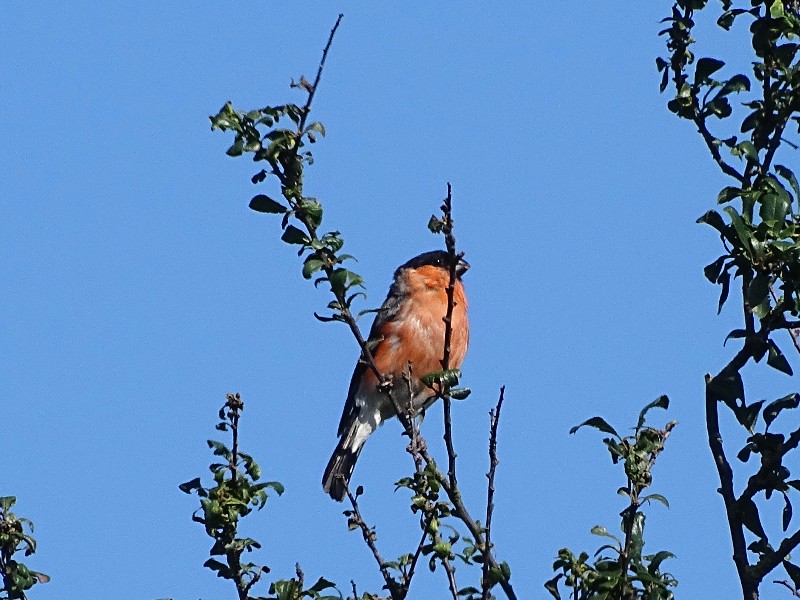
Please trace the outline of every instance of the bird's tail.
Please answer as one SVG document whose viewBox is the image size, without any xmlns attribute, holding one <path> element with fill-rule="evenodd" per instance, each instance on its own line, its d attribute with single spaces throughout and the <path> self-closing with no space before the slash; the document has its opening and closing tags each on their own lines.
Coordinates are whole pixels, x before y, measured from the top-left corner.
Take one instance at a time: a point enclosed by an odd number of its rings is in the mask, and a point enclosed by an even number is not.
<svg viewBox="0 0 800 600">
<path fill-rule="evenodd" d="M 348 429 L 341 437 L 325 470 L 322 481 L 324 491 L 328 493 L 334 500 L 341 502 L 344 498 L 348 486 L 356 463 L 367 436 L 357 434 L 361 428 L 373 429 L 357 419 L 353 419 Z"/>
</svg>

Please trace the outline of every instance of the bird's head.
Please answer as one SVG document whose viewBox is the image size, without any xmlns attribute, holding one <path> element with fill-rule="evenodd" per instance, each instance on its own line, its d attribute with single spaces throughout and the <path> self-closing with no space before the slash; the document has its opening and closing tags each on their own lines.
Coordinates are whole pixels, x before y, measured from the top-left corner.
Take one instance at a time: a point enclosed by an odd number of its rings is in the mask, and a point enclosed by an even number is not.
<svg viewBox="0 0 800 600">
<path fill-rule="evenodd" d="M 424 266 L 428 266 L 439 267 L 449 272 L 450 258 L 447 252 L 440 250 L 436 250 L 423 253 L 409 260 L 398 268 L 398 273 L 407 269 L 417 269 Z M 462 256 L 457 256 L 456 274 L 459 279 L 470 267 L 469 263 L 464 260 Z"/>
</svg>

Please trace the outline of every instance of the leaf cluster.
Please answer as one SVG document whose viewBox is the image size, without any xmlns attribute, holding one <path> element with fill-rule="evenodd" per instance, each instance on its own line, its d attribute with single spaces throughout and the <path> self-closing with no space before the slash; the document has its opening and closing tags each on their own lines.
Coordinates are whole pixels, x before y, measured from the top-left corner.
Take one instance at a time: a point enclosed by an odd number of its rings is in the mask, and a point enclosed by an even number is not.
<svg viewBox="0 0 800 600">
<path fill-rule="evenodd" d="M 471 388 L 455 388 L 459 383 L 462 374 L 459 369 L 448 369 L 434 372 L 424 375 L 420 379 L 425 385 L 439 397 L 447 396 L 454 400 L 465 400 L 471 393 Z"/>
<path fill-rule="evenodd" d="M 250 590 L 263 574 L 270 572 L 268 567 L 250 562 L 242 562 L 242 555 L 262 547 L 258 541 L 249 537 L 240 537 L 238 532 L 239 520 L 249 514 L 254 508 L 263 509 L 268 497 L 267 490 L 271 489 L 280 495 L 284 490 L 280 482 L 259 482 L 262 470 L 252 457 L 238 449 L 239 421 L 244 404 L 238 394 L 228 394 L 226 402 L 219 412 L 220 421 L 215 428 L 219 431 L 230 431 L 233 443 L 231 448 L 219 441 L 208 440 L 207 444 L 215 457 L 219 457 L 225 462 L 214 462 L 208 467 L 212 474 L 213 486 L 207 487 L 202 484 L 200 476 L 180 485 L 178 489 L 188 494 L 196 493 L 200 499 L 200 509 L 193 514 L 192 520 L 204 526 L 207 535 L 214 540 L 210 553 L 211 557 L 203 564 L 221 578 L 233 581 L 246 599 Z"/>
<path fill-rule="evenodd" d="M 229 101 L 216 115 L 210 117 L 212 130 L 231 131 L 236 135 L 227 155 L 240 156 L 245 153 L 252 153 L 254 162 L 266 162 L 268 167 L 260 170 L 251 179 L 252 183 L 259 184 L 270 178 L 278 181 L 283 200 L 279 201 L 266 194 L 257 194 L 251 199 L 249 207 L 254 211 L 281 215 L 282 241 L 298 247 L 298 256 L 305 256 L 301 272 L 305 279 L 314 279 L 315 287 L 324 282 L 328 284 L 335 298 L 327 307 L 333 312 L 328 315 L 314 315 L 321 321 L 348 321 L 351 304 L 362 292 L 364 280 L 360 275 L 341 265 L 353 256 L 340 253 L 345 241 L 337 230 L 320 233 L 323 217 L 323 208 L 318 199 L 303 194 L 304 168 L 313 163 L 313 154 L 308 148 L 327 132 L 321 122 L 307 122 L 318 80 L 312 84 L 302 76 L 299 82 L 291 85 L 307 93 L 307 102 L 302 106 L 290 103 L 244 111 L 235 110 Z M 288 128 L 280 125 L 287 120 L 292 123 Z"/>
<path fill-rule="evenodd" d="M 0 497 L 0 577 L 2 577 L 2 586 L 0 590 L 0 598 L 7 600 L 22 600 L 26 598 L 25 592 L 38 583 L 46 583 L 50 579 L 47 575 L 33 570 L 18 560 L 15 556 L 20 553 L 27 557 L 33 555 L 36 550 L 36 542 L 32 535 L 34 527 L 30 520 L 16 515 L 11 510 L 16 502 L 16 497 L 12 496 Z"/>
<path fill-rule="evenodd" d="M 651 600 L 672 600 L 677 581 L 670 574 L 660 571 L 663 561 L 674 556 L 666 550 L 647 555 L 643 553 L 645 517 L 642 507 L 654 501 L 669 506 L 666 497 L 656 493 L 643 493 L 652 485 L 652 468 L 676 422 L 668 422 L 663 429 L 646 426 L 646 414 L 653 408 L 668 408 L 669 400 L 665 395 L 645 406 L 631 435 L 622 436 L 601 417 L 594 417 L 571 429 L 571 434 L 583 427 L 591 427 L 610 435 L 603 439 L 614 464 L 622 464 L 626 478 L 626 485 L 618 489 L 618 493 L 628 499 L 628 505 L 620 512 L 622 537 L 612 534 L 604 527 L 599 525 L 592 528 L 591 533 L 611 540 L 596 550 L 593 561 L 585 551 L 576 554 L 567 548 L 560 549 L 552 568 L 557 574 L 544 585 L 556 600 L 562 599 L 560 585 L 570 589 L 569 596 L 575 600 L 633 599 L 644 598 Z"/>
</svg>

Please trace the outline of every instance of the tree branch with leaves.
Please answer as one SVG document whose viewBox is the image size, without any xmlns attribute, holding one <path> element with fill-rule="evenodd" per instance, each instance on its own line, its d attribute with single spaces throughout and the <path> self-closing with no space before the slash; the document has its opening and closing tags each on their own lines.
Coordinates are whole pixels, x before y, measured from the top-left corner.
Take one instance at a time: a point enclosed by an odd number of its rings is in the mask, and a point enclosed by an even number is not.
<svg viewBox="0 0 800 600">
<path fill-rule="evenodd" d="M 718 231 L 724 253 L 705 268 L 705 277 L 721 287 L 717 312 L 722 310 L 737 279 L 743 324 L 729 333 L 725 341 L 737 340 L 741 348 L 716 375 L 707 375 L 705 400 L 708 442 L 716 465 L 733 547 L 733 556 L 745 600 L 756 600 L 765 577 L 782 564 L 796 587 L 800 581 L 800 567 L 790 562 L 789 555 L 800 543 L 800 528 L 787 535 L 792 526 L 792 498 L 800 486 L 784 463 L 787 454 L 797 448 L 796 435 L 775 432 L 774 425 L 780 413 L 798 410 L 800 396 L 793 392 L 771 402 L 746 400 L 743 367 L 766 359 L 766 366 L 791 377 L 793 370 L 779 346 L 786 330 L 798 351 L 796 324 L 800 309 L 800 213 L 797 206 L 800 187 L 792 169 L 775 161 L 785 146 L 796 149 L 797 145 L 785 139 L 789 123 L 800 124 L 800 75 L 797 38 L 800 33 L 800 11 L 796 0 L 722 1 L 715 23 L 730 35 L 739 35 L 741 20 L 748 24 L 749 44 L 753 52 L 750 73 L 729 72 L 724 61 L 715 57 L 696 58 L 693 52 L 695 19 L 709 11 L 706 0 L 675 0 L 662 34 L 667 40 L 668 57 L 656 59 L 662 75 L 661 91 L 672 85 L 675 95 L 667 104 L 671 113 L 693 122 L 721 172 L 735 181 L 721 190 L 716 201 L 725 206 L 721 212 L 711 209 L 698 219 Z M 735 453 L 739 463 L 757 462 L 744 486 L 735 483 L 742 466 L 731 464 L 721 431 L 718 404 L 725 405 L 748 436 L 746 445 Z M 761 508 L 774 497 L 783 501 L 780 537 L 770 536 L 761 521 Z"/>
<path fill-rule="evenodd" d="M 314 279 L 315 286 L 326 284 L 334 298 L 327 306 L 329 313 L 314 315 L 321 322 L 341 322 L 347 325 L 360 348 L 361 360 L 374 372 L 383 391 L 394 405 L 404 433 L 411 441 L 407 449 L 414 462 L 414 475 L 396 484 L 412 490 L 411 511 L 418 514 L 423 536 L 418 546 L 395 561 L 384 561 L 377 546 L 375 529 L 364 522 L 358 502 L 361 490 L 347 491 L 352 508 L 346 512 L 351 527 L 360 531 L 377 562 L 392 599 L 406 598 L 419 556 L 428 556 L 431 570 L 440 564 L 447 575 L 448 587 L 453 598 L 488 598 L 490 589 L 498 584 L 508 598 L 516 598 L 510 579 L 510 567 L 495 558 L 488 530 L 468 510 L 458 485 L 452 429 L 451 400 L 465 398 L 470 390 L 456 388 L 462 373 L 450 368 L 450 342 L 452 331 L 453 294 L 457 264 L 462 255 L 456 251 L 452 209 L 452 191 L 450 186 L 439 217 L 430 217 L 429 229 L 444 236 L 449 262 L 448 309 L 443 318 L 445 330 L 440 371 L 422 376 L 434 397 L 441 400 L 445 423 L 443 436 L 447 453 L 447 473 L 440 470 L 420 432 L 416 412 L 399 404 L 392 392 L 393 381 L 379 370 L 357 322 L 358 314 L 353 314 L 353 302 L 363 294 L 364 279 L 342 265 L 353 257 L 341 252 L 344 241 L 339 231 L 320 232 L 324 209 L 319 199 L 304 195 L 304 169 L 314 163 L 309 146 L 326 133 L 322 123 L 308 121 L 331 44 L 342 19 L 340 15 L 330 33 L 313 83 L 302 77 L 290 86 L 307 94 L 303 104 L 286 104 L 239 112 L 228 102 L 211 120 L 213 129 L 234 132 L 235 138 L 227 153 L 232 156 L 252 153 L 254 161 L 268 163 L 250 179 L 257 185 L 271 178 L 278 181 L 282 201 L 265 194 L 258 194 L 251 199 L 250 207 L 257 212 L 281 215 L 282 241 L 298 247 L 299 256 L 304 256 L 302 274 L 305 279 Z M 454 563 L 456 557 L 468 565 L 480 564 L 481 580 L 478 587 L 457 588 Z M 444 540 L 439 529 L 442 519 L 454 518 L 467 528 L 469 538 L 455 532 Z M 497 422 L 493 430 L 494 448 L 491 483 L 493 487 L 496 462 Z M 460 553 L 453 550 L 457 542 L 466 544 Z M 293 124 L 289 127 L 281 126 L 287 119 Z M 494 419 L 499 418 L 499 406 Z"/>
</svg>

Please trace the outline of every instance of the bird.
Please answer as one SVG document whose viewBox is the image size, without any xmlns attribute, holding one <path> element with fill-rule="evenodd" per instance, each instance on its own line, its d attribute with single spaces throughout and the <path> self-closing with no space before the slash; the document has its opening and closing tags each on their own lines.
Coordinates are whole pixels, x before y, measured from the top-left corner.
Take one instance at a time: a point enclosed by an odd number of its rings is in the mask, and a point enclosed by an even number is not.
<svg viewBox="0 0 800 600">
<path fill-rule="evenodd" d="M 423 253 L 411 259 L 396 269 L 387 297 L 376 313 L 367 342 L 376 367 L 391 384 L 391 392 L 398 406 L 412 406 L 416 414 L 426 409 L 437 397 L 419 378 L 442 369 L 441 361 L 444 355 L 445 323 L 448 305 L 447 290 L 450 280 L 450 255 L 444 251 L 438 250 Z M 344 498 L 357 460 L 367 439 L 385 420 L 396 416 L 395 406 L 372 368 L 362 357 L 358 362 L 353 373 L 338 430 L 339 441 L 325 469 L 322 481 L 324 491 L 340 503 Z M 468 304 L 461 278 L 471 265 L 458 256 L 455 273 L 449 368 L 458 369 L 463 363 L 469 343 Z M 409 364 L 412 378 L 408 382 Z"/>
</svg>

